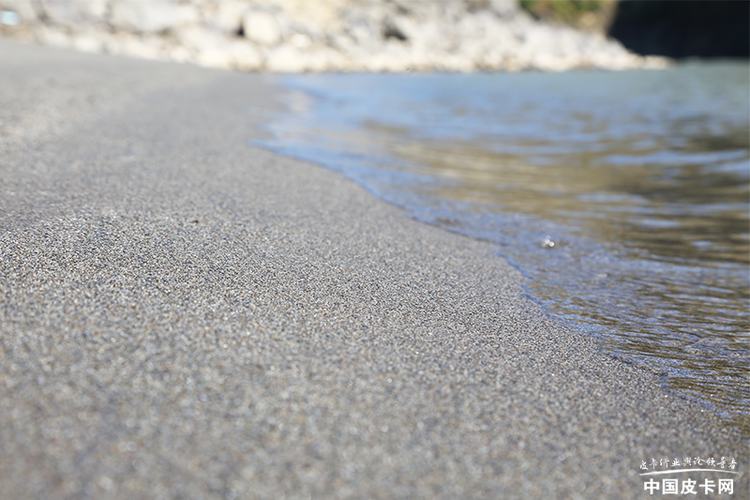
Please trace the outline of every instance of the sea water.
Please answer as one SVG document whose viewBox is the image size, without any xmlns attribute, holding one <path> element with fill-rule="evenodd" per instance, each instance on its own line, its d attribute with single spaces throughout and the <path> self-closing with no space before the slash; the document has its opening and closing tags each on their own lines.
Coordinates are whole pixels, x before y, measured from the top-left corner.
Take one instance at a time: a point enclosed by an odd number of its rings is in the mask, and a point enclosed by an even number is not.
<svg viewBox="0 0 750 500">
<path fill-rule="evenodd" d="M 737 427 L 750 429 L 750 178 L 750 68 L 745 62 L 686 63 L 661 71 L 476 74 L 329 74 L 280 77 L 288 109 L 267 124 L 272 137 L 263 144 L 278 152 L 321 164 L 365 186 L 372 193 L 407 210 L 413 217 L 441 228 L 494 242 L 502 255 L 529 277 L 528 291 L 554 315 L 599 338 L 605 352 L 662 375 L 665 389 L 699 401 Z"/>
</svg>

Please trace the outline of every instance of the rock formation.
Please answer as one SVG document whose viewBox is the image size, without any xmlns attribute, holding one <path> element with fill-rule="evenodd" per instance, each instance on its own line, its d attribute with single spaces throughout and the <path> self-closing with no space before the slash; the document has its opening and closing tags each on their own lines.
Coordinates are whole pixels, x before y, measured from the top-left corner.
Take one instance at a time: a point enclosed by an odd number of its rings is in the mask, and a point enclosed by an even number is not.
<svg viewBox="0 0 750 500">
<path fill-rule="evenodd" d="M 195 63 L 212 67 L 250 71 L 295 72 L 310 71 L 454 71 L 539 69 L 555 71 L 590 67 L 616 69 L 664 66 L 665 59 L 643 57 L 630 53 L 619 44 L 599 33 L 585 33 L 568 27 L 545 24 L 535 20 L 519 8 L 515 0 L 454 0 L 435 2 L 412 0 L 8 0 L 0 0 L 0 33 L 28 41 L 91 52 L 101 52 L 146 58 Z"/>
</svg>

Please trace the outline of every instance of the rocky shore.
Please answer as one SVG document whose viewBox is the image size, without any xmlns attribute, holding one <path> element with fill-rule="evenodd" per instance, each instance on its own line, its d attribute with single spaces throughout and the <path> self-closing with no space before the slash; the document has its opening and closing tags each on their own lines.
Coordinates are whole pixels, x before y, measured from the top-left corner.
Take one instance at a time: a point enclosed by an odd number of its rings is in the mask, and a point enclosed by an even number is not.
<svg viewBox="0 0 750 500">
<path fill-rule="evenodd" d="M 313 71 L 451 71 L 536 70 L 559 71 L 580 68 L 627 69 L 638 68 L 660 68 L 667 64 L 665 59 L 635 55 L 601 33 L 590 33 L 537 21 L 519 7 L 515 0 L 453 0 L 445 2 L 427 2 L 415 0 L 268 0 L 264 1 L 214 0 L 0 0 L 0 35 L 49 46 L 72 48 L 83 52 L 116 54 L 140 58 L 196 63 L 203 66 L 244 71 L 298 72 Z"/>
</svg>

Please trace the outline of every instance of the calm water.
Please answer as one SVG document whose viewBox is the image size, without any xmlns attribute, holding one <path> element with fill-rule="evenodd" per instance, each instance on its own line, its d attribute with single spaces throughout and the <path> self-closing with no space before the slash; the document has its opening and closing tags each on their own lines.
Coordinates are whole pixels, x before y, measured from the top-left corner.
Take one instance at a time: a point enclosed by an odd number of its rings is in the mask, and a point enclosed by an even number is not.
<svg viewBox="0 0 750 500">
<path fill-rule="evenodd" d="M 265 144 L 274 150 L 325 165 L 357 181 L 382 198 L 403 207 L 422 221 L 498 243 L 500 253 L 530 278 L 529 291 L 551 311 L 600 339 L 606 352 L 663 375 L 665 388 L 699 400 L 732 424 L 750 432 L 750 158 L 750 69 L 746 63 L 687 64 L 665 71 L 434 75 L 315 75 L 284 78 L 290 110 L 268 124 L 274 138 Z"/>
</svg>

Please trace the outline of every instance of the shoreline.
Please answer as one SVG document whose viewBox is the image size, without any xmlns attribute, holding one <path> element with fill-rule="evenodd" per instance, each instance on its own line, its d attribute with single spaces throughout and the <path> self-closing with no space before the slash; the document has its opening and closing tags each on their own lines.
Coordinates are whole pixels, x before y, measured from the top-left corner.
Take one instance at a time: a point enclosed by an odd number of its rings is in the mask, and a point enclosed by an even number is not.
<svg viewBox="0 0 750 500">
<path fill-rule="evenodd" d="M 406 210 L 416 219 L 448 230 L 501 244 L 497 251 L 531 280 L 525 287 L 545 305 L 545 310 L 559 319 L 567 314 L 573 328 L 585 330 L 606 345 L 603 349 L 663 376 L 662 383 L 669 388 L 687 386 L 701 404 L 750 436 L 750 418 L 742 365 L 737 357 L 713 355 L 722 362 L 722 370 L 698 354 L 691 358 L 687 349 L 698 340 L 710 342 L 724 336 L 708 325 L 722 325 L 735 331 L 734 341 L 741 343 L 742 322 L 730 323 L 729 310 L 742 317 L 746 304 L 719 303 L 692 316 L 690 310 L 713 298 L 695 284 L 674 295 L 695 294 L 692 305 L 682 303 L 680 315 L 662 316 L 658 325 L 644 324 L 652 314 L 680 304 L 662 302 L 654 295 L 668 283 L 673 294 L 681 281 L 679 267 L 670 269 L 671 280 L 658 279 L 629 292 L 615 284 L 633 278 L 633 261 L 614 259 L 612 245 L 627 244 L 626 231 L 611 241 L 606 263 L 599 266 L 587 256 L 605 251 L 596 241 L 581 242 L 583 232 L 571 230 L 570 216 L 553 222 L 545 212 L 547 197 L 534 189 L 545 182 L 544 175 L 529 183 L 504 169 L 504 159 L 484 154 L 483 146 L 473 141 L 481 131 L 485 146 L 492 136 L 493 151 L 505 148 L 503 133 L 494 136 L 488 129 L 467 124 L 483 123 L 474 104 L 492 117 L 493 96 L 513 95 L 516 103 L 525 101 L 543 109 L 546 99 L 575 100 L 577 95 L 585 96 L 583 110 L 589 107 L 602 117 L 615 113 L 595 90 L 621 88 L 619 93 L 639 82 L 645 86 L 661 83 L 690 80 L 695 90 L 707 74 L 723 74 L 715 82 L 731 81 L 747 71 L 747 64 L 736 62 L 734 72 L 726 73 L 725 63 L 696 63 L 659 72 L 611 72 L 455 75 L 300 75 L 271 79 L 287 92 L 291 110 L 274 116 L 265 127 L 273 136 L 262 143 L 273 152 L 320 164 L 353 180 L 378 197 Z M 517 184 L 537 194 L 515 197 L 513 192 L 491 191 L 499 201 L 506 197 L 512 208 L 484 199 L 481 205 L 473 205 L 474 196 L 484 197 L 500 183 Z M 564 192 L 575 188 L 578 171 L 575 167 L 548 182 Z M 617 123 L 629 123 L 639 107 L 638 93 L 622 97 L 629 102 L 629 111 L 618 115 Z M 494 162 L 480 186 L 472 176 L 472 162 Z M 737 105 L 733 120 L 715 107 L 703 111 L 724 117 L 723 123 L 737 123 L 745 106 Z M 598 139 L 593 134 L 575 146 L 576 152 L 597 150 Z M 682 339 L 669 334 L 704 324 L 702 332 Z M 530 125 L 517 115 L 518 105 L 503 109 L 520 128 Z M 652 124 L 640 123 L 640 133 L 662 142 Z M 576 128 L 569 112 L 558 108 L 557 122 Z M 544 248 L 545 237 L 565 242 L 563 249 Z M 735 262 L 733 271 L 726 270 L 721 276 L 742 276 L 745 266 Z M 461 127 L 460 144 L 443 132 L 453 127 Z M 449 105 L 431 100 L 433 95 L 452 95 Z M 510 159 L 525 164 L 533 148 Z M 461 123 L 451 123 L 450 113 L 460 108 Z M 589 191 L 608 190 L 589 179 Z M 545 222 L 523 219 L 527 213 L 537 214 Z M 711 266 L 692 253 L 693 265 Z M 634 174 L 621 174 L 628 177 L 612 183 L 635 182 Z M 585 213 L 593 208 L 579 205 L 572 212 Z M 637 337 L 642 343 L 642 350 L 628 343 Z M 525 97 L 521 88 L 527 85 L 535 90 Z M 497 89 L 492 96 L 482 92 L 487 86 Z M 439 122 L 430 123 L 430 115 L 443 116 Z M 744 287 L 736 281 L 734 291 L 741 294 Z M 678 93 L 670 89 L 669 97 L 679 100 Z M 602 177 L 610 180 L 618 174 L 610 172 Z M 746 85 L 735 86 L 735 93 L 742 92 Z M 733 201 L 741 203 L 747 196 L 742 194 Z M 725 88 L 720 94 L 732 101 Z M 736 180 L 741 191 L 742 172 Z M 716 185 L 707 175 L 703 182 Z M 597 160 L 607 160 L 603 150 Z M 468 205 L 453 204 L 457 198 Z M 563 194 L 558 199 L 573 202 Z M 622 306 L 623 302 L 632 304 L 632 309 Z M 702 101 L 695 92 L 694 103 Z M 409 107 L 408 115 L 398 112 Z M 578 81 L 571 91 L 570 81 Z"/>
<path fill-rule="evenodd" d="M 0 247 L 5 302 L 0 337 L 0 439 L 6 452 L 0 462 L 0 475 L 7 497 L 169 498 L 342 497 L 405 497 L 646 498 L 638 466 L 652 458 L 704 455 L 734 457 L 739 465 L 734 495 L 747 493 L 747 447 L 743 438 L 696 405 L 663 393 L 655 376 L 599 353 L 597 343 L 553 320 L 524 295 L 522 275 L 494 253 L 494 246 L 417 222 L 336 173 L 247 145 L 263 136 L 259 129 L 265 113 L 277 108 L 280 94 L 260 76 L 54 50 L 0 41 L 0 55 L 10 70 L 0 76 L 1 89 L 3 226 Z"/>
</svg>

